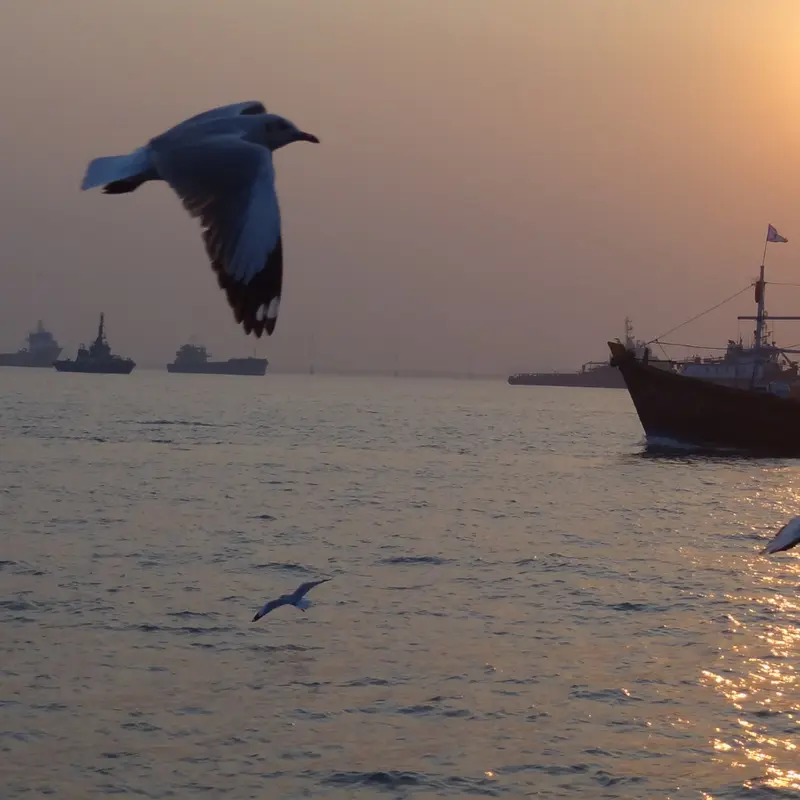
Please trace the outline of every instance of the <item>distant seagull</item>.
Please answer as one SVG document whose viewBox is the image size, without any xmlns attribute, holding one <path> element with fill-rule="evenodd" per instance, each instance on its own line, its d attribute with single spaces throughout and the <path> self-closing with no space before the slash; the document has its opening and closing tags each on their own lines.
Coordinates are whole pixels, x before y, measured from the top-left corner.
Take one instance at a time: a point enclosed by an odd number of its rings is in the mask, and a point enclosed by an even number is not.
<svg viewBox="0 0 800 800">
<path fill-rule="evenodd" d="M 328 581 L 331 579 L 320 579 L 322 580 L 308 582 L 301 584 L 292 594 L 285 594 L 274 600 L 268 602 L 257 612 L 252 621 L 255 622 L 273 610 L 284 605 L 293 605 L 304 612 L 311 604 L 310 600 L 306 599 L 305 596 L 311 589 L 320 584 Z"/>
<path fill-rule="evenodd" d="M 246 334 L 271 335 L 276 325 L 282 290 L 283 262 L 280 211 L 274 183 L 272 152 L 294 141 L 320 142 L 316 136 L 302 131 L 285 118 L 269 113 L 261 102 L 251 101 L 220 107 L 191 117 L 127 155 L 96 158 L 89 163 L 81 188 L 85 190 L 102 185 L 107 194 L 131 193 L 146 181 L 164 180 L 176 193 L 191 216 L 200 218 L 204 245 L 219 285 L 225 292 L 237 323 L 242 324 Z"/>
<path fill-rule="evenodd" d="M 788 550 L 800 544 L 800 516 L 793 519 L 781 528 L 775 536 L 761 552 L 763 554 L 770 554 Z"/>
</svg>

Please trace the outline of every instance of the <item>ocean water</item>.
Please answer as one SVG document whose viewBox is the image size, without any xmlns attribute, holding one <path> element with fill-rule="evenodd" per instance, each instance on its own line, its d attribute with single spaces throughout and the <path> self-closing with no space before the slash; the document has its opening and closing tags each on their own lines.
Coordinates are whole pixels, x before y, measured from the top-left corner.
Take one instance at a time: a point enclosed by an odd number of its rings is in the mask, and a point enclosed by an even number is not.
<svg viewBox="0 0 800 800">
<path fill-rule="evenodd" d="M 797 798 L 800 789 L 800 552 L 761 558 L 758 552 L 781 524 L 800 512 L 800 462 L 648 455 L 626 391 L 507 386 L 504 382 L 270 375 L 266 377 L 180 376 L 138 369 L 130 376 L 85 376 L 7 368 L 0 370 L 0 791 L 4 799 L 29 797 L 260 798 Z M 313 590 L 307 613 L 285 606 L 253 625 L 250 618 L 264 601 L 319 575 L 333 579 Z"/>
</svg>

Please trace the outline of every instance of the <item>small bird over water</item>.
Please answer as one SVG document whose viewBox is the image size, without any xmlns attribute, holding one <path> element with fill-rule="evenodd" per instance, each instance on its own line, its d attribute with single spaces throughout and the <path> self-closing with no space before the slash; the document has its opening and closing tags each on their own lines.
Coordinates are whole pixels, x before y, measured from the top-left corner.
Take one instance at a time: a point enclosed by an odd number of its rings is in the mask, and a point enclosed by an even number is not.
<svg viewBox="0 0 800 800">
<path fill-rule="evenodd" d="M 284 605 L 292 605 L 304 612 L 312 603 L 305 596 L 311 589 L 320 584 L 328 581 L 331 579 L 323 579 L 316 581 L 312 581 L 301 584 L 292 594 L 285 594 L 274 600 L 268 602 L 257 612 L 252 621 L 255 622 L 268 613 L 273 610 Z"/>
<path fill-rule="evenodd" d="M 283 261 L 280 213 L 274 182 L 272 152 L 295 141 L 320 142 L 316 136 L 302 131 L 282 117 L 269 113 L 260 101 L 249 101 L 216 108 L 191 117 L 156 137 L 130 154 L 96 158 L 89 163 L 81 188 L 85 190 L 102 185 L 107 194 L 131 193 L 147 181 L 163 180 L 174 190 L 191 216 L 200 218 L 204 245 L 219 285 L 225 292 L 237 323 L 242 325 L 246 334 L 271 335 L 276 325 L 282 291 Z"/>
<path fill-rule="evenodd" d="M 781 528 L 775 536 L 761 552 L 763 554 L 770 554 L 788 550 L 800 544 L 800 516 L 793 519 Z"/>
</svg>

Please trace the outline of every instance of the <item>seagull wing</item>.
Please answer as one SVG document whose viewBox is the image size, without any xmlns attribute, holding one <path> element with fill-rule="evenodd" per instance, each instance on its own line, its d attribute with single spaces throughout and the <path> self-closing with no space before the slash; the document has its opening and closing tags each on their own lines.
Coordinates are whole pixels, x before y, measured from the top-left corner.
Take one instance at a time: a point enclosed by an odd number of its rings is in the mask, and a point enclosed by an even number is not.
<svg viewBox="0 0 800 800">
<path fill-rule="evenodd" d="M 200 218 L 205 248 L 220 286 L 225 292 L 236 320 L 246 331 L 260 338 L 264 331 L 271 336 L 276 324 L 282 288 L 283 262 L 280 213 L 274 182 L 274 172 L 271 150 L 245 141 L 239 135 L 229 134 L 201 138 L 172 147 L 153 142 L 154 162 L 159 174 L 178 195 L 191 216 Z"/>
<path fill-rule="evenodd" d="M 256 614 L 251 621 L 255 622 L 273 610 L 289 603 L 284 597 L 267 602 Z"/>
<path fill-rule="evenodd" d="M 162 135 L 166 136 L 175 132 L 182 131 L 189 127 L 198 123 L 203 123 L 212 120 L 234 117 L 242 115 L 253 115 L 266 113 L 266 107 L 259 101 L 248 101 L 226 105 L 205 111 L 188 118 L 169 129 Z"/>
<path fill-rule="evenodd" d="M 320 584 L 328 581 L 331 579 L 320 579 L 322 580 L 306 582 L 300 585 L 293 594 L 293 600 L 296 601 L 300 599 L 308 593 L 311 589 Z"/>
<path fill-rule="evenodd" d="M 761 552 L 764 554 L 770 554 L 791 549 L 800 543 L 800 517 L 796 517 L 781 528 L 775 536 Z"/>
</svg>

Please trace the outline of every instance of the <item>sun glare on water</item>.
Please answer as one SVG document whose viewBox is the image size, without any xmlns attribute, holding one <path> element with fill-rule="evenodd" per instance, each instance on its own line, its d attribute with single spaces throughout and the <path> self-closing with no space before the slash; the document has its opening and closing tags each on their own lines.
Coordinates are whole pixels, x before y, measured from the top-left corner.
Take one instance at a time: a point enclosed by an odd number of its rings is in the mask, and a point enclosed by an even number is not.
<svg viewBox="0 0 800 800">
<path fill-rule="evenodd" d="M 730 617 L 730 628 L 736 640 L 722 663 L 701 673 L 701 681 L 719 693 L 736 710 L 738 729 L 723 731 L 718 728 L 716 736 L 711 743 L 714 751 L 729 764 L 752 773 L 754 763 L 760 767 L 761 777 L 756 780 L 749 777 L 742 781 L 745 788 L 767 787 L 775 790 L 800 791 L 800 671 L 791 655 L 800 652 L 800 631 L 795 624 L 787 624 L 783 620 L 797 620 L 800 613 L 800 602 L 777 595 L 747 598 L 751 607 L 745 619 Z M 765 611 L 776 620 L 764 622 Z M 731 601 L 742 602 L 742 596 L 732 597 Z"/>
</svg>

